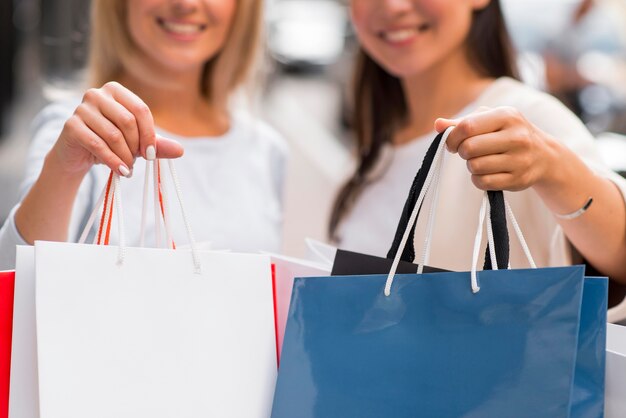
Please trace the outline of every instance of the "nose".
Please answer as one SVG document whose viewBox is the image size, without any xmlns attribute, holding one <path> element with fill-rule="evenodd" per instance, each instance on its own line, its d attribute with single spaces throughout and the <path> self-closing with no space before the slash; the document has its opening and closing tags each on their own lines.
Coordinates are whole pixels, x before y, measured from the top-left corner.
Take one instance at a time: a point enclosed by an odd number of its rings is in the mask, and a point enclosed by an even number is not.
<svg viewBox="0 0 626 418">
<path fill-rule="evenodd" d="M 394 15 L 395 14 L 402 14 L 413 10 L 415 6 L 414 4 L 414 0 L 378 0 L 381 4 L 382 9 L 387 13 Z"/>
<path fill-rule="evenodd" d="M 172 0 L 171 2 L 174 13 L 178 15 L 183 15 L 195 12 L 199 6 L 199 0 Z"/>
</svg>

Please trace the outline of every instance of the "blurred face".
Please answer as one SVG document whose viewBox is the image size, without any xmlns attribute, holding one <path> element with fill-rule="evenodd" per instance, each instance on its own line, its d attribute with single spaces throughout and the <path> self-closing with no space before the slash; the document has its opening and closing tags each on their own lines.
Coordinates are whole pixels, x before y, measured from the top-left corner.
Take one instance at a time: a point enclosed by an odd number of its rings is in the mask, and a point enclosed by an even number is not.
<svg viewBox="0 0 626 418">
<path fill-rule="evenodd" d="M 128 0 L 128 27 L 132 39 L 142 53 L 151 61 L 175 71 L 198 70 L 209 60 L 219 53 L 228 38 L 237 6 L 237 0 Z"/>
<path fill-rule="evenodd" d="M 471 28 L 473 11 L 486 7 L 490 0 L 351 0 L 351 10 L 353 23 L 362 46 L 373 59 L 390 73 L 401 78 L 414 76 L 431 69 L 451 55 L 464 50 L 465 40 Z"/>
</svg>

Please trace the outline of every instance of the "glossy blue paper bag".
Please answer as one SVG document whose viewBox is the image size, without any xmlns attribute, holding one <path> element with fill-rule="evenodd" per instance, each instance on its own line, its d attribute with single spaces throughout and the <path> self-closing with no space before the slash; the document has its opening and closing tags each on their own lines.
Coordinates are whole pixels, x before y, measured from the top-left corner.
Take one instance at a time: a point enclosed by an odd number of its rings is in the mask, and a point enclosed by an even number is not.
<svg viewBox="0 0 626 418">
<path fill-rule="evenodd" d="M 606 332 L 608 289 L 608 278 L 585 278 L 579 332 L 572 405 L 571 418 L 592 418 L 603 417 L 604 411 L 606 345 Z"/>
<path fill-rule="evenodd" d="M 477 295 L 468 290 L 469 273 L 439 273 L 397 276 L 391 296 L 385 297 L 383 290 L 387 277 L 383 275 L 296 279 L 283 349 L 283 357 L 276 389 L 272 418 L 395 417 L 568 417 L 570 410 L 584 274 L 582 267 L 548 269 L 487 271 L 480 273 L 482 289 Z"/>
</svg>

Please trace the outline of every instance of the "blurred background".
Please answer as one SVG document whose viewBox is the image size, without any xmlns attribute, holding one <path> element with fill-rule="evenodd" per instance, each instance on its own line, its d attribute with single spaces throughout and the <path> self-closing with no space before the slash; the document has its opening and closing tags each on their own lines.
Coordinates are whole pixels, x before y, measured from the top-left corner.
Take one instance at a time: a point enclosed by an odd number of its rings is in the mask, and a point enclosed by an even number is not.
<svg viewBox="0 0 626 418">
<path fill-rule="evenodd" d="M 288 254 L 299 255 L 304 251 L 303 236 L 324 240 L 328 213 L 336 189 L 351 168 L 350 149 L 350 101 L 347 94 L 350 81 L 352 55 L 356 49 L 355 38 L 348 20 L 347 0 L 266 0 L 266 31 L 268 38 L 268 58 L 267 79 L 258 111 L 288 139 L 291 147 L 291 157 L 286 194 L 285 249 Z M 581 118 L 596 137 L 604 158 L 611 168 L 626 176 L 626 0 L 502 0 L 511 33 L 518 51 L 523 78 L 527 83 L 556 95 Z M 29 142 L 29 126 L 36 113 L 49 101 L 75 94 L 82 78 L 81 71 L 87 55 L 89 1 L 83 0 L 1 0 L 0 9 L 0 223 L 17 200 L 24 158 Z M 304 214 L 310 222 L 295 222 L 296 212 L 300 220 Z"/>
</svg>

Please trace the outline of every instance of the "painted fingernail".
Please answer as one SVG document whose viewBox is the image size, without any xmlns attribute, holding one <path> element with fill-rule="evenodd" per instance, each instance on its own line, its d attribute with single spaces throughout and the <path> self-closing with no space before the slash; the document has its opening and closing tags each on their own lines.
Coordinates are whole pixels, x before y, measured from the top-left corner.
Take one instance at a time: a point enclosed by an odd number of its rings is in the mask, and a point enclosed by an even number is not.
<svg viewBox="0 0 626 418">
<path fill-rule="evenodd" d="M 119 171 L 122 176 L 126 177 L 130 177 L 131 172 L 130 171 L 125 165 L 120 165 L 119 167 Z"/>
<path fill-rule="evenodd" d="M 156 151 L 154 146 L 152 145 L 151 145 L 146 148 L 146 159 L 151 161 L 156 159 Z"/>
</svg>

